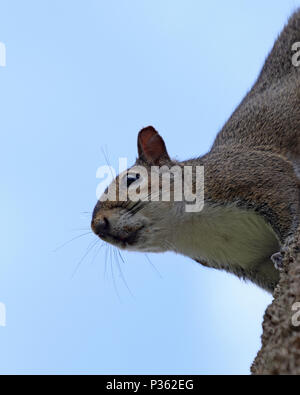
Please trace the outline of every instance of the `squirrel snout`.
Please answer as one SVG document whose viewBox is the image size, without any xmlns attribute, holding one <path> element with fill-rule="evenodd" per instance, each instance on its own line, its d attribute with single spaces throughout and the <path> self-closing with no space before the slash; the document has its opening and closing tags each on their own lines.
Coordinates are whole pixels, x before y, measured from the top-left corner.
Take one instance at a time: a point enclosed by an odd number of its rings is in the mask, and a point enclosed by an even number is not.
<svg viewBox="0 0 300 395">
<path fill-rule="evenodd" d="M 109 222 L 107 218 L 105 217 L 101 217 L 96 219 L 93 219 L 92 222 L 91 227 L 94 233 L 99 236 L 101 235 L 105 235 L 108 232 L 109 228 Z"/>
</svg>

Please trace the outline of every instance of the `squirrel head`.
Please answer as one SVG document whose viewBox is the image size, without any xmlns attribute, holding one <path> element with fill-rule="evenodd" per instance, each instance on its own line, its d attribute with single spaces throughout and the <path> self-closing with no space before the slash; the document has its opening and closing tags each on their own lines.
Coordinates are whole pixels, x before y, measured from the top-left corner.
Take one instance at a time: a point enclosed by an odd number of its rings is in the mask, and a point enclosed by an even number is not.
<svg viewBox="0 0 300 395">
<path fill-rule="evenodd" d="M 185 208 L 183 202 L 175 199 L 174 165 L 179 171 L 184 167 L 179 163 L 170 159 L 163 139 L 151 125 L 139 131 L 137 142 L 138 148 L 138 157 L 134 165 L 117 176 L 100 198 L 94 209 L 91 226 L 94 233 L 103 240 L 123 249 L 148 252 L 161 252 L 171 250 L 166 241 L 171 226 L 175 229 L 182 217 L 180 213 Z M 162 191 L 163 178 L 168 181 L 168 187 Z M 182 188 L 180 185 L 180 193 Z"/>
</svg>

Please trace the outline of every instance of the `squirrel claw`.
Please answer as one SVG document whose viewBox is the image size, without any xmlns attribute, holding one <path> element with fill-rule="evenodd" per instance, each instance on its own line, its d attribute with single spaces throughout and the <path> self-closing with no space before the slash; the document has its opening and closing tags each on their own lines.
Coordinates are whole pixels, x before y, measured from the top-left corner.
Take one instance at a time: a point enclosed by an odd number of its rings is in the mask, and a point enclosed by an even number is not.
<svg viewBox="0 0 300 395">
<path fill-rule="evenodd" d="M 283 269 L 283 257 L 281 252 L 276 252 L 278 253 L 274 253 L 271 257 L 272 262 L 273 260 L 274 265 L 277 270 L 282 271 Z"/>
</svg>

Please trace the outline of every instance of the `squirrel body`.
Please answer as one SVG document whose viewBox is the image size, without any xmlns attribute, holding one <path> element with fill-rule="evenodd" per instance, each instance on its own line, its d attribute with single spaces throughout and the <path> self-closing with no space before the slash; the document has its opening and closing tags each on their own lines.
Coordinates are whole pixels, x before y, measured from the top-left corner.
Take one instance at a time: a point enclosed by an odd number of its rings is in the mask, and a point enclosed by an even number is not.
<svg viewBox="0 0 300 395">
<path fill-rule="evenodd" d="M 171 165 L 196 167 L 200 165 L 204 167 L 204 208 L 198 213 L 186 213 L 179 202 L 149 201 L 138 202 L 98 201 L 93 214 L 92 229 L 100 238 L 121 248 L 138 251 L 162 252 L 171 250 L 189 257 L 206 266 L 226 270 L 251 281 L 272 292 L 279 279 L 279 272 L 274 265 L 274 261 L 280 261 L 280 249 L 285 249 L 299 224 L 300 140 L 300 70 L 292 64 L 292 45 L 300 40 L 300 10 L 293 15 L 275 43 L 255 84 L 218 134 L 210 151 L 201 157 L 181 162 L 171 160 L 167 152 L 164 141 L 152 126 L 140 130 L 138 138 L 139 157 L 133 166 L 113 181 L 121 189 L 121 183 L 137 175 L 139 166 L 145 166 L 150 173 L 151 166 Z M 149 185 L 140 183 L 141 187 L 148 189 Z"/>
</svg>

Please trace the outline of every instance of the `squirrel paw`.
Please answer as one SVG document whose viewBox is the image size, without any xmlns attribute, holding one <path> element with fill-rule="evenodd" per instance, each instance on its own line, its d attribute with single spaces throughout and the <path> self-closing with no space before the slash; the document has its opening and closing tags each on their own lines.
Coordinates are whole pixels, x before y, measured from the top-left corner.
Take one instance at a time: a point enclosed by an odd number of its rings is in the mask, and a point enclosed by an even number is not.
<svg viewBox="0 0 300 395">
<path fill-rule="evenodd" d="M 272 262 L 273 260 L 274 265 L 277 270 L 282 271 L 283 269 L 283 256 L 281 252 L 276 252 L 278 253 L 274 253 L 271 257 Z"/>
</svg>

